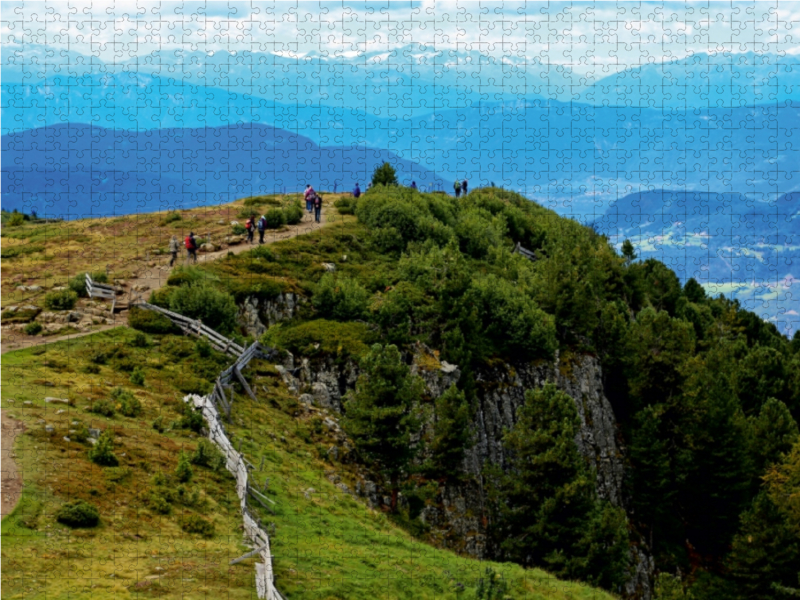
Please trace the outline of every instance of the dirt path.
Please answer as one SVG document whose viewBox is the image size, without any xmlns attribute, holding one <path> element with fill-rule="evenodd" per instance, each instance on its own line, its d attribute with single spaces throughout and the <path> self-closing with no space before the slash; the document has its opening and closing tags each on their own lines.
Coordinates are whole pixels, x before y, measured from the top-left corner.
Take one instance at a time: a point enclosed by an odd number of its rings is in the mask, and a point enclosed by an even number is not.
<svg viewBox="0 0 800 600">
<path fill-rule="evenodd" d="M 8 352 L 82 337 L 113 328 L 127 323 L 127 309 L 114 313 L 114 324 L 99 326 L 90 331 L 73 333 L 56 337 L 29 336 L 21 331 L 4 331 L 0 352 L 4 354 Z M 165 285 L 172 269 L 169 265 L 169 256 L 161 256 L 151 262 L 152 266 L 146 266 L 134 277 L 118 283 L 125 289 L 125 294 L 117 299 L 117 303 L 127 303 L 131 290 L 137 290 L 141 298 L 147 300 L 151 291 L 159 289 Z M 304 213 L 303 221 L 297 225 L 287 226 L 279 232 L 266 232 L 264 239 L 264 245 L 312 233 L 336 221 L 337 217 L 326 218 L 323 210 L 322 223 L 316 224 L 311 215 Z M 202 253 L 198 252 L 198 265 L 227 256 L 229 252 L 239 254 L 253 249 L 258 246 L 258 231 L 253 238 L 255 243 L 251 245 L 246 242 L 213 252 Z M 185 250 L 181 251 L 176 266 L 188 264 Z"/>
<path fill-rule="evenodd" d="M 15 420 L 8 415 L 6 411 L 0 411 L 0 415 L 2 427 L 0 442 L 0 458 L 2 473 L 0 480 L 0 513 L 3 518 L 14 509 L 21 495 L 22 485 L 22 477 L 17 468 L 13 447 L 17 436 L 23 432 L 24 428 L 21 422 Z"/>
</svg>

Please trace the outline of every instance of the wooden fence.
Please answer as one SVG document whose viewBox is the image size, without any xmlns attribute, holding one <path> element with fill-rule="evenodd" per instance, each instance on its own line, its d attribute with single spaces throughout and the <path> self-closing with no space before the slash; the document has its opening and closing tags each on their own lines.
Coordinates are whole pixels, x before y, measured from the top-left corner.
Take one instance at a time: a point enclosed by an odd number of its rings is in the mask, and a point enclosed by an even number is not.
<svg viewBox="0 0 800 600">
<path fill-rule="evenodd" d="M 231 381 L 235 377 L 242 385 L 246 393 L 256 402 L 255 395 L 241 372 L 254 358 L 272 359 L 278 352 L 274 349 L 265 347 L 256 341 L 246 349 L 197 321 L 176 313 L 145 302 L 137 302 L 135 306 L 162 314 L 179 326 L 184 333 L 206 337 L 218 349 L 236 357 L 234 363 L 220 374 L 215 383 L 212 393 L 206 396 L 186 395 L 184 402 L 191 401 L 196 409 L 200 409 L 208 424 L 208 438 L 219 447 L 226 459 L 226 468 L 235 476 L 237 493 L 243 515 L 245 536 L 254 544 L 254 550 L 230 562 L 233 564 L 258 553 L 264 562 L 256 563 L 256 585 L 258 598 L 269 600 L 284 600 L 275 587 L 269 539 L 268 535 L 248 509 L 247 503 L 249 498 L 268 509 L 267 503 L 275 502 L 249 485 L 248 469 L 253 467 L 240 452 L 235 450 L 224 428 L 219 409 L 224 410 L 229 421 L 233 395 Z M 230 401 L 225 395 L 226 388 L 231 390 Z"/>
<path fill-rule="evenodd" d="M 233 341 L 225 337 L 198 321 L 146 302 L 138 302 L 132 305 L 156 312 L 157 312 L 167 317 L 181 329 L 186 334 L 206 337 L 212 345 L 218 350 L 238 358 L 245 352 L 245 348 Z"/>
<path fill-rule="evenodd" d="M 117 291 L 120 291 L 121 288 L 105 284 L 94 282 L 88 272 L 85 275 L 86 290 L 89 297 L 94 298 L 112 299 L 112 316 L 115 308 Z"/>
<path fill-rule="evenodd" d="M 515 247 L 513 252 L 515 252 L 532 261 L 538 260 L 534 252 L 522 247 L 520 243 L 518 242 Z"/>
</svg>

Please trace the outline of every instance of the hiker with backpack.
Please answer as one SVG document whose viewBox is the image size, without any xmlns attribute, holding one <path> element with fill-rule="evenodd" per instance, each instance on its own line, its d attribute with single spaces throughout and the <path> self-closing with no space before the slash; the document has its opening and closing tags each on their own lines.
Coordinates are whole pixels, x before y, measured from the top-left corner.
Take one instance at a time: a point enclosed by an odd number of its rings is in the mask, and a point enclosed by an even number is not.
<svg viewBox="0 0 800 600">
<path fill-rule="evenodd" d="M 265 215 L 262 215 L 258 221 L 259 244 L 264 244 L 264 236 L 267 225 Z"/>
<path fill-rule="evenodd" d="M 187 260 L 192 260 L 195 264 L 197 261 L 197 244 L 192 231 L 185 239 L 185 246 L 187 250 Z"/>
<path fill-rule="evenodd" d="M 416 190 L 418 189 L 415 181 L 412 181 L 411 184 L 411 189 Z"/>
<path fill-rule="evenodd" d="M 308 184 L 304 193 L 304 197 L 306 202 L 306 209 L 309 214 L 312 212 L 314 204 L 314 198 L 317 194 L 310 184 Z"/>
<path fill-rule="evenodd" d="M 353 197 L 357 199 L 361 196 L 361 191 L 358 183 L 356 183 L 352 193 Z"/>
<path fill-rule="evenodd" d="M 323 200 L 321 196 L 315 193 L 314 200 L 314 206 L 315 222 L 320 224 L 321 220 L 321 209 Z"/>
<path fill-rule="evenodd" d="M 461 191 L 461 182 L 457 179 L 454 184 L 454 189 L 456 198 L 460 197 Z"/>
<path fill-rule="evenodd" d="M 462 193 L 466 196 L 468 192 L 468 183 L 467 179 L 464 179 L 462 183 Z"/>
<path fill-rule="evenodd" d="M 179 241 L 177 237 L 173 234 L 169 243 L 169 251 L 171 254 L 171 259 L 169 265 L 171 268 L 177 259 L 177 257 L 179 250 Z"/>
<path fill-rule="evenodd" d="M 255 215 L 251 215 L 246 221 L 245 226 L 247 233 L 247 240 L 248 244 L 252 244 L 254 235 L 255 225 Z"/>
</svg>

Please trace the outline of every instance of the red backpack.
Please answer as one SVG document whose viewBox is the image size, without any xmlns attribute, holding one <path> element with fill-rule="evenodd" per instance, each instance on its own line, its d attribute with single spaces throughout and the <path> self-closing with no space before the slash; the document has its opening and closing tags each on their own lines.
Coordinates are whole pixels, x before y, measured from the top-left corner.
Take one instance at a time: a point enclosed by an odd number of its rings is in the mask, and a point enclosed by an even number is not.
<svg viewBox="0 0 800 600">
<path fill-rule="evenodd" d="M 185 247 L 190 250 L 195 248 L 195 244 L 193 239 L 190 235 L 185 238 Z"/>
</svg>

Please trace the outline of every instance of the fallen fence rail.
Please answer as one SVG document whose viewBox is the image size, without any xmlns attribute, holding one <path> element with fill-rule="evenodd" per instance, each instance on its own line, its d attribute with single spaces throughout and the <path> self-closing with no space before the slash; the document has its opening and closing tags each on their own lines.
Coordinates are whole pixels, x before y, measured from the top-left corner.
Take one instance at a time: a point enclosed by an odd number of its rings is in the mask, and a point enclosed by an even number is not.
<svg viewBox="0 0 800 600">
<path fill-rule="evenodd" d="M 529 260 L 533 261 L 538 260 L 534 252 L 522 247 L 519 241 L 515 246 L 513 251 L 521 255 Z"/>
</svg>

